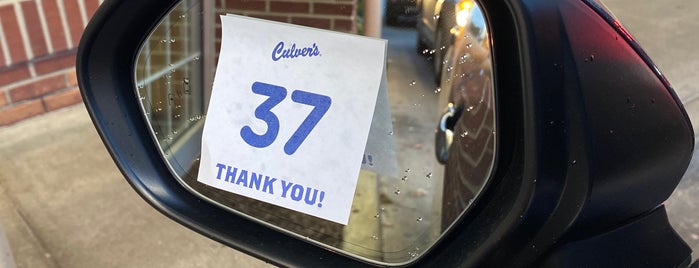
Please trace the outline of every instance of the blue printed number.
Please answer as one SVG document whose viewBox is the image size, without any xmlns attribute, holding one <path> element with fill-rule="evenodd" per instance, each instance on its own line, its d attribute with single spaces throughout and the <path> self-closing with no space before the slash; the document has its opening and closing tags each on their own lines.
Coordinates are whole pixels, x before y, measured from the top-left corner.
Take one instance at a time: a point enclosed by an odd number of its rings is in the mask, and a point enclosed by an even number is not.
<svg viewBox="0 0 699 268">
<path fill-rule="evenodd" d="M 252 92 L 261 95 L 268 96 L 270 97 L 258 106 L 255 111 L 255 117 L 264 121 L 267 125 L 267 131 L 260 135 L 256 134 L 251 128 L 250 126 L 245 126 L 241 129 L 240 133 L 243 140 L 253 147 L 262 148 L 266 147 L 272 144 L 278 135 L 280 125 L 278 117 L 270 110 L 281 102 L 287 95 L 285 88 L 269 84 L 258 82 L 252 84 Z"/>
<path fill-rule="evenodd" d="M 294 102 L 314 106 L 313 110 L 309 114 L 285 145 L 284 150 L 287 155 L 292 155 L 303 142 L 331 106 L 331 99 L 327 96 L 298 90 L 293 92 L 291 97 Z"/>
<path fill-rule="evenodd" d="M 257 107 L 255 111 L 255 117 L 264 121 L 267 125 L 267 130 L 264 134 L 258 135 L 252 130 L 250 126 L 244 126 L 241 130 L 241 136 L 245 142 L 252 146 L 259 148 L 263 148 L 272 144 L 276 139 L 279 131 L 280 123 L 278 118 L 271 110 L 283 100 L 286 98 L 286 88 L 260 82 L 255 82 L 252 86 L 253 93 L 270 97 Z M 330 108 L 332 102 L 330 97 L 300 90 L 292 92 L 291 100 L 297 103 L 309 105 L 315 107 L 292 135 L 286 143 L 284 147 L 284 152 L 288 155 L 294 154 L 310 133 Z"/>
</svg>

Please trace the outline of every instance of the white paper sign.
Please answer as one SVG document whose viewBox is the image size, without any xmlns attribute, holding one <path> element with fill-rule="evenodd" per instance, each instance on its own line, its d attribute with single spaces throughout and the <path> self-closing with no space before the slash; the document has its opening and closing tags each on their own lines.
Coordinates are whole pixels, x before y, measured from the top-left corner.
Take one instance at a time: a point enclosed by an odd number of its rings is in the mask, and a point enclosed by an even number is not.
<svg viewBox="0 0 699 268">
<path fill-rule="evenodd" d="M 347 224 L 360 168 L 385 63 L 386 41 L 382 40 L 237 16 L 221 16 L 222 28 L 222 45 L 202 139 L 202 152 L 198 180 L 203 183 L 224 190 L 342 224 Z"/>
<path fill-rule="evenodd" d="M 362 169 L 368 170 L 383 175 L 391 177 L 396 177 L 398 173 L 398 167 L 391 118 L 387 87 L 386 71 L 384 69 L 383 73 L 372 122 L 367 143 L 362 160 Z"/>
</svg>

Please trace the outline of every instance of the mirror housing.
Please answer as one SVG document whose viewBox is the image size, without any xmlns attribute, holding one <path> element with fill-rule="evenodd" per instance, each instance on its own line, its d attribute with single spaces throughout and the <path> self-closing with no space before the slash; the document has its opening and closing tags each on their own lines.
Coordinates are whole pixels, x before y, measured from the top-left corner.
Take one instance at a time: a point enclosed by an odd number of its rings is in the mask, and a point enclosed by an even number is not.
<svg viewBox="0 0 699 268">
<path fill-rule="evenodd" d="M 621 265 L 680 266 L 689 264 L 690 250 L 669 226 L 662 202 L 669 197 L 689 164 L 694 146 L 694 135 L 686 113 L 670 85 L 630 35 L 595 1 L 530 1 L 509 0 L 481 2 L 487 20 L 491 26 L 497 111 L 497 138 L 499 143 L 492 182 L 479 201 L 434 247 L 420 256 L 413 264 L 437 266 L 583 266 L 603 263 L 609 266 Z M 366 262 L 340 254 L 278 231 L 199 199 L 175 180 L 148 129 L 148 123 L 141 114 L 132 71 L 141 45 L 160 20 L 178 1 L 148 1 L 123 0 L 104 2 L 86 28 L 78 50 L 77 71 L 81 92 L 94 124 L 117 165 L 133 188 L 154 208 L 182 225 L 229 246 L 280 266 L 366 266 Z M 288 249 L 304 250 L 304 254 L 297 254 Z"/>
</svg>

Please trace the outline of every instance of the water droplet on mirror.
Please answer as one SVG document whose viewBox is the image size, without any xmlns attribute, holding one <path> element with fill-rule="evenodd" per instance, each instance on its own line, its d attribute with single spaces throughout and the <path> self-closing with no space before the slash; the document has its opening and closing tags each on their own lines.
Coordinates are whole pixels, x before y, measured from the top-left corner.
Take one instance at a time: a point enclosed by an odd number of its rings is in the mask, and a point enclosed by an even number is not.
<svg viewBox="0 0 699 268">
<path fill-rule="evenodd" d="M 428 49 L 424 49 L 422 52 L 423 55 L 428 54 L 430 50 Z"/>
<path fill-rule="evenodd" d="M 177 41 L 174 39 L 170 39 L 170 43 L 174 43 Z"/>
<path fill-rule="evenodd" d="M 192 61 L 195 62 L 199 61 L 200 59 L 200 57 L 199 56 L 195 56 Z"/>
<path fill-rule="evenodd" d="M 466 54 L 462 55 L 459 59 L 459 64 L 467 63 L 470 58 L 470 54 Z"/>
<path fill-rule="evenodd" d="M 467 137 L 469 134 L 469 132 L 468 131 L 464 131 L 460 136 L 463 138 Z"/>
<path fill-rule="evenodd" d="M 178 17 L 179 19 L 183 19 L 187 17 L 186 14 L 183 14 Z"/>
<path fill-rule="evenodd" d="M 590 62 L 594 61 L 595 57 L 594 53 L 593 55 L 592 53 L 591 55 L 585 58 L 584 61 L 586 62 Z"/>
<path fill-rule="evenodd" d="M 572 163 L 574 166 L 577 162 L 577 160 L 573 160 Z"/>
<path fill-rule="evenodd" d="M 414 80 L 412 80 L 409 84 L 409 86 L 415 86 L 416 85 L 416 81 Z"/>
<path fill-rule="evenodd" d="M 411 169 L 407 169 L 403 172 L 408 173 L 412 170 Z"/>
<path fill-rule="evenodd" d="M 435 14 L 434 16 L 433 14 L 433 19 L 436 20 L 437 20 L 441 17 L 440 16 L 439 14 Z"/>
<path fill-rule="evenodd" d="M 377 240 L 380 238 L 376 235 L 372 235 L 371 239 L 372 238 L 373 240 Z"/>
<path fill-rule="evenodd" d="M 467 49 L 470 49 L 472 47 L 472 43 L 468 43 L 466 46 Z"/>
<path fill-rule="evenodd" d="M 440 46 L 440 51 L 444 51 L 442 50 L 446 49 L 446 46 L 442 46 L 441 48 Z"/>
<path fill-rule="evenodd" d="M 431 55 L 435 53 L 437 51 L 433 49 L 429 51 L 430 56 Z"/>
<path fill-rule="evenodd" d="M 437 94 L 441 92 L 441 88 L 439 87 L 437 87 L 434 91 L 435 94 Z"/>
<path fill-rule="evenodd" d="M 376 219 L 380 218 L 380 214 L 378 213 L 374 215 L 374 218 L 378 218 Z"/>
<path fill-rule="evenodd" d="M 426 178 L 428 179 L 432 178 L 433 174 L 431 172 L 426 174 Z"/>
<path fill-rule="evenodd" d="M 395 132 L 391 131 L 386 135 L 391 136 L 395 135 L 394 134 L 394 133 Z"/>
<path fill-rule="evenodd" d="M 467 107 L 466 111 L 469 112 L 471 112 L 474 108 L 474 106 L 470 106 L 468 107 Z"/>
<path fill-rule="evenodd" d="M 400 195 L 401 192 L 400 189 L 396 189 L 394 193 L 396 195 Z"/>
<path fill-rule="evenodd" d="M 164 39 L 159 42 L 161 43 L 167 43 L 167 40 Z"/>
<path fill-rule="evenodd" d="M 406 182 L 408 180 L 408 176 L 404 176 L 400 179 L 404 182 Z"/>
<path fill-rule="evenodd" d="M 418 222 L 419 222 L 423 221 L 423 217 L 419 217 L 415 220 Z"/>
<path fill-rule="evenodd" d="M 191 82 L 190 81 L 189 78 L 185 78 L 187 77 L 183 78 L 183 83 L 187 85 Z"/>
<path fill-rule="evenodd" d="M 449 66 L 447 69 L 447 72 L 449 72 L 453 71 L 454 67 L 453 66 Z M 449 81 L 448 79 L 447 81 Z"/>
</svg>

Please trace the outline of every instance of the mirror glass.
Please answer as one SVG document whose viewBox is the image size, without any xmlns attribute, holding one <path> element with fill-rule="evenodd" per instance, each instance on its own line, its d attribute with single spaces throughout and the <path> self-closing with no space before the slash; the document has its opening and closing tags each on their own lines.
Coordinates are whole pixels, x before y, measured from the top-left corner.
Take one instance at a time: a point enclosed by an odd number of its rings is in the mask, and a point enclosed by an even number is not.
<svg viewBox="0 0 699 268">
<path fill-rule="evenodd" d="M 180 183 L 202 199 L 272 227 L 353 257 L 380 264 L 405 264 L 418 259 L 430 249 L 470 207 L 478 204 L 478 197 L 487 185 L 493 169 L 496 145 L 495 108 L 491 43 L 487 21 L 477 1 L 468 0 L 458 1 L 353 1 L 205 1 L 183 0 L 165 17 L 142 46 L 135 68 L 134 88 L 141 102 L 143 114 L 150 124 L 153 139 L 159 144 L 163 157 Z M 221 24 L 219 15 L 234 14 L 353 34 L 380 33 L 380 38 L 388 40 L 386 70 L 388 102 L 376 102 L 389 108 L 391 124 L 386 140 L 393 143 L 399 174 L 387 175 L 375 172 L 371 155 L 364 154 L 363 159 L 348 159 L 361 165 L 348 225 L 343 225 L 210 187 L 197 181 L 202 135 L 221 45 Z"/>
</svg>

